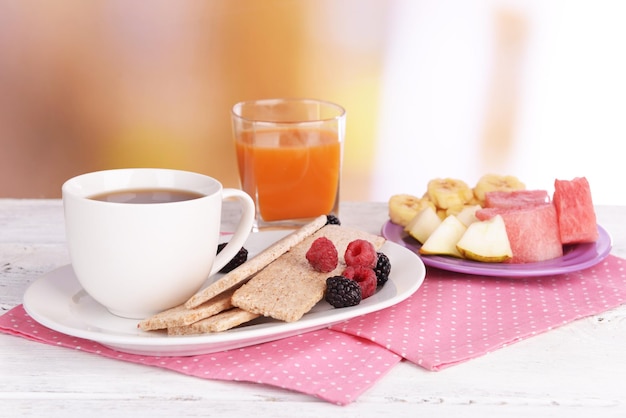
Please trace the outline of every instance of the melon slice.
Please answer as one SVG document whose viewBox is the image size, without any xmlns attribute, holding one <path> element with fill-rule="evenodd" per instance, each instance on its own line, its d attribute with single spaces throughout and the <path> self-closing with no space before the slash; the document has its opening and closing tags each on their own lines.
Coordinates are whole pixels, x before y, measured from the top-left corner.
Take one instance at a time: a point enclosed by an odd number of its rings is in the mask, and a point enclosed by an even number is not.
<svg viewBox="0 0 626 418">
<path fill-rule="evenodd" d="M 503 262 L 512 258 L 512 251 L 508 238 L 504 221 L 501 216 L 497 215 L 489 220 L 472 222 L 467 229 L 456 245 L 460 253 L 467 259 L 483 262 Z"/>
<path fill-rule="evenodd" d="M 411 236 L 421 243 L 425 243 L 430 236 L 442 222 L 442 220 L 431 206 L 427 206 L 419 212 L 409 223 L 405 228 L 405 231 Z"/>
<path fill-rule="evenodd" d="M 454 215 L 448 215 L 432 233 L 420 248 L 420 254 L 429 255 L 446 255 L 460 258 L 464 258 L 456 247 L 456 245 L 466 230 L 468 228 Z"/>
<path fill-rule="evenodd" d="M 497 191 L 487 192 L 485 195 L 485 207 L 513 208 L 533 206 L 541 204 L 545 204 L 550 202 L 549 195 L 546 190 L 518 190 L 514 191 Z"/>
<path fill-rule="evenodd" d="M 578 177 L 571 180 L 555 180 L 553 200 L 556 210 L 559 224 L 561 240 L 563 244 L 594 242 L 598 239 L 599 235 L 597 227 L 596 215 L 593 205 L 589 183 L 585 177 Z"/>
<path fill-rule="evenodd" d="M 560 238 L 559 229 L 555 206 L 551 203 L 520 208 L 485 208 L 476 212 L 476 217 L 480 220 L 490 219 L 499 214 L 504 220 L 513 256 L 508 262 L 513 263 L 528 263 L 554 259 L 563 255 L 563 249 Z"/>
</svg>

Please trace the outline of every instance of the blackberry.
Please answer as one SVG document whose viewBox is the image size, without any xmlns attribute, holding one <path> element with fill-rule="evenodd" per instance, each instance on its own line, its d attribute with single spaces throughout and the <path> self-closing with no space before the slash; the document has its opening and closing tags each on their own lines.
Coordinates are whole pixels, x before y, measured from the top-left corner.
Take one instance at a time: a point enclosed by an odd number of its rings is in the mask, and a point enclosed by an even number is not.
<svg viewBox="0 0 626 418">
<path fill-rule="evenodd" d="M 389 259 L 383 252 L 377 252 L 378 260 L 375 268 L 374 269 L 377 279 L 377 286 L 383 286 L 387 282 L 390 272 L 391 268 L 391 264 Z"/>
<path fill-rule="evenodd" d="M 341 223 L 338 217 L 334 215 L 330 214 L 328 214 L 327 217 L 327 223 L 325 224 L 341 225 Z"/>
<path fill-rule="evenodd" d="M 335 308 L 340 308 L 358 305 L 361 301 L 361 288 L 357 282 L 342 276 L 335 276 L 327 278 L 326 283 L 325 300 Z"/>
<path fill-rule="evenodd" d="M 219 272 L 222 273 L 227 273 L 233 270 L 247 261 L 248 251 L 243 246 L 239 251 Z M 217 254 L 219 254 L 228 243 L 222 243 L 218 245 Z"/>
</svg>

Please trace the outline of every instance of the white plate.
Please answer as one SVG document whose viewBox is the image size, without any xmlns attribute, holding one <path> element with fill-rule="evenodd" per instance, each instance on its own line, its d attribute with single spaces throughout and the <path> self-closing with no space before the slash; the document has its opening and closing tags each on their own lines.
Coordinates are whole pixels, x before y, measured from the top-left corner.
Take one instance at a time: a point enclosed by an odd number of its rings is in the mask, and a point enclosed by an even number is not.
<svg viewBox="0 0 626 418">
<path fill-rule="evenodd" d="M 386 308 L 402 301 L 414 293 L 421 285 L 425 276 L 425 266 L 418 256 L 406 248 L 389 241 L 380 249 L 389 257 L 392 267 L 388 282 L 372 296 L 353 307 L 336 309 L 323 300 L 297 322 L 287 323 L 271 319 L 256 321 L 252 324 L 220 333 L 185 336 L 168 336 L 163 332 L 144 332 L 137 328 L 138 321 L 114 316 L 87 294 L 79 284 L 70 265 L 59 268 L 41 277 L 28 288 L 24 296 L 24 308 L 33 319 L 46 327 L 65 334 L 98 342 L 115 350 L 135 354 L 161 356 L 179 356 L 205 354 L 279 339 L 326 327 L 351 318 Z M 271 231 L 252 234 L 245 245 L 251 257 L 285 235 L 286 231 Z"/>
</svg>

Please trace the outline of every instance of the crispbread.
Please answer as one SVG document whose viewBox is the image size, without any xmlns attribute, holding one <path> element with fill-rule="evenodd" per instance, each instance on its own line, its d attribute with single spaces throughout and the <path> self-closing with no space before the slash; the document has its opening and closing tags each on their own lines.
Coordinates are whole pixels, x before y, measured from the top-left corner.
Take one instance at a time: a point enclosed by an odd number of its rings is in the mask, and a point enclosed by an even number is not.
<svg viewBox="0 0 626 418">
<path fill-rule="evenodd" d="M 238 308 L 233 308 L 189 325 L 177 327 L 172 327 L 168 328 L 168 335 L 186 335 L 199 334 L 213 332 L 220 332 L 230 329 L 259 317 L 261 315 L 248 312 Z"/>
<path fill-rule="evenodd" d="M 341 273 L 346 268 L 342 257 L 349 243 L 356 239 L 364 239 L 370 241 L 377 250 L 386 242 L 384 238 L 361 231 L 336 225 L 326 225 L 294 247 L 257 274 L 252 279 L 235 291 L 231 300 L 233 305 L 248 311 L 288 322 L 297 321 L 317 303 L 322 299 L 325 291 L 327 278 Z M 336 269 L 331 272 L 325 273 L 315 271 L 309 264 L 306 258 L 306 253 L 314 240 L 324 235 L 334 243 L 340 256 L 340 261 Z"/>
<path fill-rule="evenodd" d="M 137 327 L 145 331 L 175 327 L 185 326 L 217 314 L 225 310 L 232 308 L 231 297 L 235 289 L 222 293 L 192 309 L 187 308 L 185 305 L 180 305 L 165 311 L 159 313 L 141 321 Z"/>
<path fill-rule="evenodd" d="M 309 223 L 281 239 L 245 263 L 228 273 L 224 276 L 204 289 L 192 296 L 184 305 L 190 309 L 196 307 L 217 295 L 247 280 L 253 275 L 261 270 L 325 225 L 327 221 L 326 215 L 322 215 Z"/>
</svg>

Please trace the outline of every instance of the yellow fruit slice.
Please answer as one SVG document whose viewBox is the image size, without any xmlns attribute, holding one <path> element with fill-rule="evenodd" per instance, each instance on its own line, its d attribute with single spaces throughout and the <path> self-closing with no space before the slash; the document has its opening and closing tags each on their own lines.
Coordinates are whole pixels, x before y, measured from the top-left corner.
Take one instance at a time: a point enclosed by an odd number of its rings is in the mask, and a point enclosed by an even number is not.
<svg viewBox="0 0 626 418">
<path fill-rule="evenodd" d="M 440 209 L 461 208 L 472 200 L 474 196 L 471 188 L 466 183 L 461 180 L 449 178 L 436 178 L 428 182 L 427 189 L 427 193 L 431 201 Z"/>
<path fill-rule="evenodd" d="M 504 191 L 525 190 L 525 184 L 520 181 L 516 176 L 509 175 L 486 174 L 480 178 L 473 190 L 474 196 L 478 200 L 479 204 L 483 205 L 485 198 L 485 193 L 493 191 Z"/>
<path fill-rule="evenodd" d="M 406 227 L 413 218 L 423 209 L 428 206 L 434 207 L 433 203 L 425 198 L 421 198 L 408 194 L 398 194 L 390 197 L 388 204 L 389 215 L 391 222 Z"/>
</svg>

